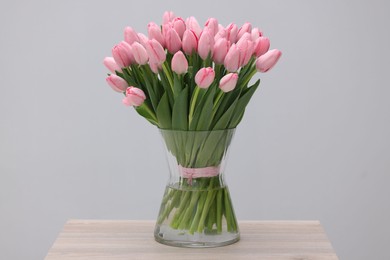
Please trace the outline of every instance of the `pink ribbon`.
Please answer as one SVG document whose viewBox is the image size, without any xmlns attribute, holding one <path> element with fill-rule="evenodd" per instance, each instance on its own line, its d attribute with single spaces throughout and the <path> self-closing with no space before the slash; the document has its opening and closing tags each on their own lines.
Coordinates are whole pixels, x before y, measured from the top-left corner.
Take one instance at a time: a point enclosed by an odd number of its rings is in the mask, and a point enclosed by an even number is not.
<svg viewBox="0 0 390 260">
<path fill-rule="evenodd" d="M 178 166 L 180 174 L 183 178 L 188 178 L 188 183 L 191 184 L 192 184 L 192 179 L 196 178 L 207 177 L 212 177 L 217 176 L 220 172 L 220 166 L 215 166 L 199 168 L 186 168 L 180 165 Z"/>
</svg>

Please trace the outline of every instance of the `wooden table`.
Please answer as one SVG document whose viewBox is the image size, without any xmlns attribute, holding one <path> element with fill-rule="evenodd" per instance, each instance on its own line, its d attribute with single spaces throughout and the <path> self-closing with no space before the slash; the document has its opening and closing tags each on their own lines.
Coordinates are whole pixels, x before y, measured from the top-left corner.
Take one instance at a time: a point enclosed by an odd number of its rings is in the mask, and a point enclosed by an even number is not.
<svg viewBox="0 0 390 260">
<path fill-rule="evenodd" d="M 153 241 L 154 221 L 105 220 L 69 220 L 46 256 L 45 260 L 59 260 L 68 259 L 72 260 L 111 259 L 138 259 L 142 260 L 157 259 L 178 260 L 191 259 L 195 260 L 210 259 L 245 259 L 284 260 L 288 259 L 295 260 L 311 260 L 338 259 L 327 238 L 321 225 L 318 221 L 243 221 L 239 222 L 241 240 L 235 244 L 223 247 L 198 249 L 190 248 L 180 248 L 163 245 Z"/>
</svg>

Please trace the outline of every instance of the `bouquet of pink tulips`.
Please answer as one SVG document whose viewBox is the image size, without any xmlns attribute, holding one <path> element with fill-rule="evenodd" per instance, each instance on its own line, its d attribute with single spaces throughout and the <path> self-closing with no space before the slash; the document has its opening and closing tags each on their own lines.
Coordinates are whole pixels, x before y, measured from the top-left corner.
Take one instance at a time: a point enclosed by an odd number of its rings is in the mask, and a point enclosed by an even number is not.
<svg viewBox="0 0 390 260">
<path fill-rule="evenodd" d="M 147 25 L 148 36 L 136 32 L 130 27 L 125 27 L 123 40 L 112 48 L 112 57 L 104 58 L 104 64 L 111 72 L 106 80 L 113 90 L 124 94 L 123 105 L 133 106 L 138 113 L 158 128 L 185 131 L 210 131 L 236 128 L 243 117 L 246 106 L 259 85 L 260 79 L 250 85 L 250 81 L 257 72 L 267 72 L 276 64 L 281 55 L 278 49 L 269 50 L 270 42 L 258 28 L 253 28 L 249 22 L 239 27 L 233 23 L 224 27 L 214 18 L 209 18 L 202 29 L 194 17 L 184 19 L 177 17 L 171 12 L 165 12 L 161 26 L 152 22 Z M 164 136 L 168 149 L 177 159 L 179 166 L 187 168 L 199 168 L 219 165 L 225 149 L 217 146 L 229 139 L 224 133 L 211 138 L 215 141 L 206 144 L 206 140 L 186 139 L 181 136 Z M 194 223 L 192 218 L 188 219 L 176 213 L 171 223 L 173 228 L 189 229 L 191 233 L 204 231 L 205 223 L 217 223 L 217 231 L 221 230 L 218 214 L 228 214 L 229 210 L 224 206 L 230 203 L 221 203 L 219 210 L 211 214 L 209 210 L 198 206 L 202 220 Z M 211 178 L 201 178 L 196 182 L 182 182 L 181 185 L 205 187 L 213 187 L 210 181 L 219 182 Z M 179 197 L 186 197 L 184 192 L 172 192 L 168 197 L 178 205 L 186 207 L 186 203 L 178 203 Z M 163 218 L 167 218 L 173 207 L 168 207 Z M 233 220 L 230 224 L 230 230 L 236 230 Z M 206 219 L 210 215 L 217 219 Z M 185 209 L 176 211 L 186 213 Z M 190 149 L 196 152 L 185 152 Z"/>
</svg>

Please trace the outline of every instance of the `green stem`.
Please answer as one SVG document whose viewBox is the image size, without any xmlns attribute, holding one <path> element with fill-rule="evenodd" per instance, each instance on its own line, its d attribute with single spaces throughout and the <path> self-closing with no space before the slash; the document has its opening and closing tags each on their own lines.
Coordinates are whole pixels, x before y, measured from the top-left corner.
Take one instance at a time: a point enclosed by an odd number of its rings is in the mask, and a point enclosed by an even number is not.
<svg viewBox="0 0 390 260">
<path fill-rule="evenodd" d="M 165 61 L 162 65 L 163 70 L 166 75 L 172 90 L 173 93 L 173 81 L 172 76 L 170 72 L 168 67 L 167 66 L 167 65 Z"/>
<path fill-rule="evenodd" d="M 214 199 L 211 204 L 208 214 L 207 219 L 207 228 L 209 232 L 211 232 L 213 228 L 214 223 L 216 223 L 216 203 L 215 199 Z M 218 192 L 219 191 L 214 192 L 217 194 Z"/>
<path fill-rule="evenodd" d="M 220 91 L 217 96 L 214 102 L 213 108 L 213 112 L 214 110 L 216 111 L 217 109 L 216 108 L 219 104 L 219 102 L 224 93 L 223 91 Z"/>
<path fill-rule="evenodd" d="M 221 233 L 222 231 L 222 217 L 223 211 L 222 213 L 223 201 L 223 189 L 219 189 L 217 193 L 217 213 L 216 219 L 217 229 L 217 233 Z"/>
<path fill-rule="evenodd" d="M 200 89 L 199 87 L 195 87 L 195 90 L 192 97 L 190 105 L 189 118 L 189 124 L 190 126 L 193 118 L 193 115 L 195 108 L 196 103 L 198 95 L 199 95 Z"/>
<path fill-rule="evenodd" d="M 195 208 L 197 202 L 200 195 L 200 191 L 192 191 L 190 204 L 189 204 L 187 209 L 184 214 L 183 218 L 180 222 L 179 227 L 179 229 L 183 229 L 187 226 L 190 221 L 191 216 L 194 208 Z"/>
<path fill-rule="evenodd" d="M 184 214 L 185 210 L 188 206 L 188 202 L 190 198 L 191 192 L 192 191 L 183 191 L 185 194 L 181 201 L 179 206 L 175 213 L 175 214 L 171 222 L 171 227 L 177 229 L 180 223 L 179 221 Z"/>
<path fill-rule="evenodd" d="M 173 198 L 171 200 L 169 205 L 165 208 L 163 213 L 160 216 L 158 220 L 159 225 L 160 224 L 168 217 L 172 210 L 175 206 L 178 200 L 180 199 L 182 191 L 178 190 L 175 190 L 174 193 Z"/>
<path fill-rule="evenodd" d="M 206 222 L 206 218 L 211 208 L 212 203 L 215 198 L 216 194 L 216 191 L 210 191 L 208 195 L 205 203 L 200 221 L 199 220 L 198 231 L 199 233 L 203 232 L 204 227 Z M 214 222 L 214 218 L 211 219 L 212 222 L 211 227 Z"/>
<path fill-rule="evenodd" d="M 202 213 L 198 226 L 198 231 L 199 233 L 203 232 L 205 220 L 209 210 L 212 202 L 215 196 L 214 183 L 215 178 L 211 178 L 210 183 L 208 188 L 206 200 L 203 207 L 202 208 Z"/>
<path fill-rule="evenodd" d="M 204 207 L 206 199 L 207 194 L 203 191 L 197 191 L 203 193 L 199 196 L 201 196 L 198 202 L 196 213 L 194 218 L 190 227 L 189 233 L 193 235 L 198 226 L 200 222 L 201 217 Z M 201 232 L 201 231 L 199 232 L 199 228 L 198 231 L 200 234 Z"/>
</svg>

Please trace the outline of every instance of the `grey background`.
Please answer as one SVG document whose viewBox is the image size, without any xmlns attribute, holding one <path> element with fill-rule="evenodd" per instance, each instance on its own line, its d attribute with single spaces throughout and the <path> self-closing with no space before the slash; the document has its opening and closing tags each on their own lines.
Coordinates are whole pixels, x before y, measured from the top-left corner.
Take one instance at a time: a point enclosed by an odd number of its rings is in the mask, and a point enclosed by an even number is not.
<svg viewBox="0 0 390 260">
<path fill-rule="evenodd" d="M 271 47 L 281 49 L 283 55 L 277 66 L 267 74 L 256 75 L 262 79 L 261 89 L 256 93 L 236 134 L 227 169 L 227 176 L 238 220 L 255 219 L 320 220 L 324 227 L 340 259 L 389 259 L 390 209 L 389 197 L 390 143 L 389 62 L 390 56 L 389 1 L 373 1 L 155 1 L 1 1 L 0 9 L 0 259 L 43 259 L 66 220 L 72 218 L 121 219 L 155 219 L 168 175 L 168 170 L 158 131 L 132 110 L 121 105 L 121 96 L 110 89 L 105 82 L 106 71 L 101 60 L 110 54 L 111 47 L 122 39 L 123 28 L 128 25 L 145 34 L 148 21 L 160 22 L 164 10 L 171 10 L 183 17 L 193 15 L 203 24 L 208 17 L 216 17 L 224 26 L 232 21 L 240 25 L 247 21 L 261 28 L 271 40 Z"/>
</svg>

